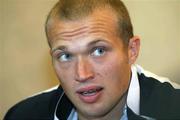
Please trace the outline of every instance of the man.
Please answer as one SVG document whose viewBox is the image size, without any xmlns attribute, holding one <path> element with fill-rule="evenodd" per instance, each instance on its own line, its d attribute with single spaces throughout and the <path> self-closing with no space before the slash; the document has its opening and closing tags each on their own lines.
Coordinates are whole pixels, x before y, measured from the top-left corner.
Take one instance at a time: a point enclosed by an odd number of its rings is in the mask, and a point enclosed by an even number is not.
<svg viewBox="0 0 180 120">
<path fill-rule="evenodd" d="M 121 120 L 134 119 L 138 120 L 149 119 L 180 119 L 180 106 L 178 103 L 180 100 L 180 91 L 174 88 L 167 82 L 162 83 L 153 77 L 148 75 L 142 68 L 134 64 L 139 54 L 140 42 L 139 37 L 133 35 L 133 30 L 130 18 L 127 10 L 123 3 L 119 0 L 60 0 L 51 11 L 47 19 L 46 26 L 46 32 L 52 58 L 54 68 L 61 84 L 58 88 L 48 92 L 43 93 L 27 99 L 19 103 L 9 110 L 4 119 L 9 120 L 13 119 L 16 120 L 28 119 L 33 120 L 49 119 L 50 120 Z"/>
</svg>

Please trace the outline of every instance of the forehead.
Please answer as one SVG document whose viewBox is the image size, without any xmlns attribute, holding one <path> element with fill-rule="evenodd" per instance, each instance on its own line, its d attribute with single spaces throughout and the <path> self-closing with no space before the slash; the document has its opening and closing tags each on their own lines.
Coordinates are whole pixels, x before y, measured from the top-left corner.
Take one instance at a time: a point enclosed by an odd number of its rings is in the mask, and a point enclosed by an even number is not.
<svg viewBox="0 0 180 120">
<path fill-rule="evenodd" d="M 109 34 L 117 32 L 117 26 L 118 20 L 116 15 L 114 11 L 113 10 L 108 8 L 109 9 L 98 9 L 96 10 L 91 14 L 86 17 L 76 20 L 61 20 L 57 18 L 50 20 L 48 24 L 49 24 L 48 29 L 48 35 L 50 42 L 56 41 L 58 39 L 65 40 L 71 38 L 76 37 L 87 34 L 87 30 L 89 34 L 90 33 L 100 33 L 106 35 L 104 34 Z M 83 34 L 84 33 L 86 34 Z"/>
</svg>

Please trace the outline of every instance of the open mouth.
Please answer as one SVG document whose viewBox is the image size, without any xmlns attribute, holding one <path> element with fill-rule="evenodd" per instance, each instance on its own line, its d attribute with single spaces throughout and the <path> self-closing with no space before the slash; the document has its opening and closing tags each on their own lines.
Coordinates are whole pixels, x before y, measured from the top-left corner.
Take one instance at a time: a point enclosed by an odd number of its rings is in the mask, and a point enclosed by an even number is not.
<svg viewBox="0 0 180 120">
<path fill-rule="evenodd" d="M 104 88 L 99 88 L 101 87 L 94 89 L 90 89 L 85 91 L 77 92 L 80 94 L 84 96 L 91 96 L 95 95 L 95 94 L 103 89 Z"/>
<path fill-rule="evenodd" d="M 103 89 L 102 87 L 92 86 L 88 87 L 82 88 L 77 91 L 79 97 L 83 102 L 88 103 L 95 103 L 100 97 L 102 93 Z"/>
</svg>

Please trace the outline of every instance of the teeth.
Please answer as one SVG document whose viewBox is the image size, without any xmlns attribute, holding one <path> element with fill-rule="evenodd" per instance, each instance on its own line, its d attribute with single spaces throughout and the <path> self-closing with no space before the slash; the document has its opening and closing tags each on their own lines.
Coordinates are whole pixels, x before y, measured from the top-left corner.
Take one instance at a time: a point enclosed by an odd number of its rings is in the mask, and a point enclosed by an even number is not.
<svg viewBox="0 0 180 120">
<path fill-rule="evenodd" d="M 90 91 L 82 92 L 82 95 L 87 96 L 95 95 L 97 91 L 98 90 L 88 90 Z"/>
<path fill-rule="evenodd" d="M 102 88 L 99 88 L 95 89 L 91 89 L 87 91 L 81 92 L 78 93 L 84 96 L 92 96 L 96 94 L 98 94 L 96 93 L 102 90 Z"/>
</svg>

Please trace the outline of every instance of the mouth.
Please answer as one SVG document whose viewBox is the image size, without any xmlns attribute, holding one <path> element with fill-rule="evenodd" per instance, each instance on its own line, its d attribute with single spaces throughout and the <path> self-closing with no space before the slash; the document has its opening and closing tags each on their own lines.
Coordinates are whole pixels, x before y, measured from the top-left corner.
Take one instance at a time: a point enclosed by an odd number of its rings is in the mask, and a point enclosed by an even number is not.
<svg viewBox="0 0 180 120">
<path fill-rule="evenodd" d="M 88 103 L 93 103 L 97 101 L 101 95 L 103 90 L 103 87 L 95 86 L 88 86 L 90 87 L 85 87 L 78 90 L 77 93 L 79 97 L 83 102 Z"/>
<path fill-rule="evenodd" d="M 77 92 L 78 93 L 84 96 L 91 96 L 95 95 L 95 94 L 103 89 L 104 88 L 98 87 L 97 88 L 93 88 L 89 89 L 91 88 L 87 89 L 89 88 L 86 89 L 86 87 L 83 91 L 82 89 Z"/>
</svg>

